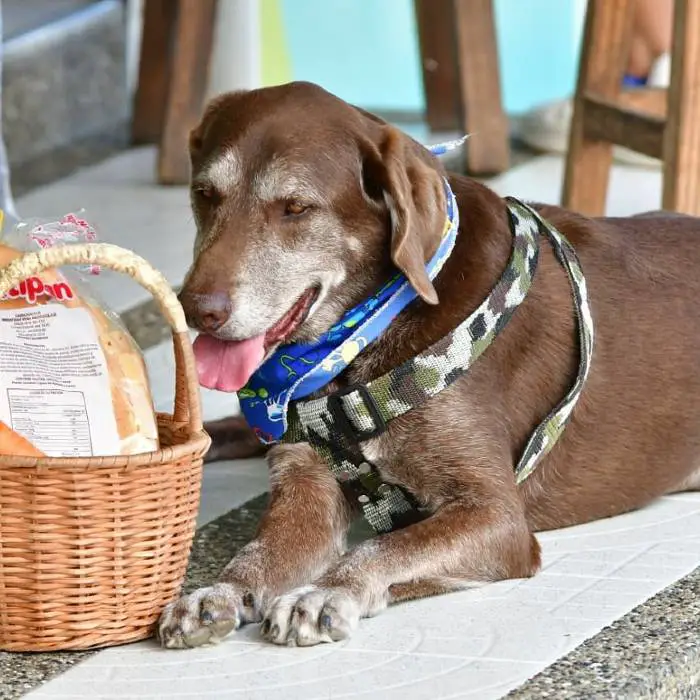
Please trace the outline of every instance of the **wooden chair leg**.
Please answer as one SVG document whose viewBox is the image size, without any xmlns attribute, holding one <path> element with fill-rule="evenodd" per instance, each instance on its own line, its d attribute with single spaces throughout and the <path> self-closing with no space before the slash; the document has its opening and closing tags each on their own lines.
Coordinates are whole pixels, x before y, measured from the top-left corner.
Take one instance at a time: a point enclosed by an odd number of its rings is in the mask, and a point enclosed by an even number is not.
<svg viewBox="0 0 700 700">
<path fill-rule="evenodd" d="M 178 10 L 174 25 L 169 75 L 169 88 L 165 106 L 165 118 L 160 144 L 158 164 L 158 179 L 161 184 L 186 184 L 189 178 L 189 162 L 187 150 L 188 134 L 200 118 L 206 95 L 216 13 L 217 0 L 177 0 Z"/>
<path fill-rule="evenodd" d="M 456 46 L 459 86 L 460 110 L 464 132 L 474 136 L 469 139 L 466 150 L 466 169 L 469 173 L 483 175 L 500 173 L 508 168 L 510 157 L 509 128 L 501 100 L 499 62 L 493 5 L 492 0 L 450 0 L 454 5 L 454 28 L 456 35 Z"/>
<path fill-rule="evenodd" d="M 159 141 L 162 133 L 169 78 L 168 72 L 171 35 L 176 15 L 177 3 L 172 0 L 145 0 L 138 83 L 134 101 L 132 128 L 132 143 L 137 144 L 155 143 Z"/>
<path fill-rule="evenodd" d="M 668 97 L 668 114 L 664 140 L 664 168 L 662 204 L 664 209 L 700 216 L 700 2 L 696 0 L 675 0 L 671 79 Z"/>
<path fill-rule="evenodd" d="M 574 105 L 562 198 L 563 206 L 591 216 L 604 214 L 612 159 L 612 144 L 592 138 L 585 131 L 585 98 L 588 93 L 612 100 L 619 99 L 631 27 L 631 0 L 588 0 L 588 4 Z"/>
<path fill-rule="evenodd" d="M 460 129 L 459 83 L 456 64 L 455 45 L 454 17 L 452 0 L 415 0 L 414 5 L 418 32 L 426 107 L 426 119 L 431 131 L 451 131 Z"/>
</svg>

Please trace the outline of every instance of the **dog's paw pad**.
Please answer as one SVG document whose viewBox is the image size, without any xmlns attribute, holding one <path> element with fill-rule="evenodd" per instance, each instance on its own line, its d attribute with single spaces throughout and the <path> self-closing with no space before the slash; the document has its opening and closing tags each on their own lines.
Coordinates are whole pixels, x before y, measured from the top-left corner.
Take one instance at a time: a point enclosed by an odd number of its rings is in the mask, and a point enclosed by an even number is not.
<svg viewBox="0 0 700 700">
<path fill-rule="evenodd" d="M 360 606 L 351 593 L 343 589 L 323 589 L 312 586 L 307 586 L 280 597 L 273 601 L 266 614 L 261 629 L 262 637 L 272 643 L 299 646 L 311 646 L 321 643 L 338 641 L 348 638 L 357 625 L 360 618 Z"/>
<path fill-rule="evenodd" d="M 159 640 L 164 647 L 174 649 L 190 648 L 219 642 L 231 632 L 239 627 L 242 621 L 242 597 L 235 587 L 228 584 L 218 584 L 197 590 L 168 605 L 161 615 L 157 630 Z"/>
</svg>

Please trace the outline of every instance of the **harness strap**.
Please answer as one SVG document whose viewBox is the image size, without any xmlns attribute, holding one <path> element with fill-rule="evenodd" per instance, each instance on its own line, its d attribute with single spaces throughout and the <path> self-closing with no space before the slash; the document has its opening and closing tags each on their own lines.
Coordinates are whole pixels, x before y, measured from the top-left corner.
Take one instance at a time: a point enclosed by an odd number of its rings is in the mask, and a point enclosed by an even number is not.
<svg viewBox="0 0 700 700">
<path fill-rule="evenodd" d="M 514 198 L 507 198 L 507 205 L 513 240 L 512 253 L 504 271 L 492 292 L 473 313 L 451 332 L 423 352 L 366 385 L 355 385 L 321 398 L 294 402 L 290 405 L 289 424 L 285 442 L 307 441 L 324 456 L 349 499 L 357 502 L 371 526 L 378 532 L 386 532 L 424 517 L 413 498 L 400 487 L 383 483 L 376 469 L 364 459 L 360 444 L 383 433 L 391 420 L 417 407 L 446 388 L 467 371 L 504 328 L 530 289 L 538 262 L 540 235 L 547 237 L 559 262 L 566 270 L 573 292 L 578 329 L 580 352 L 579 370 L 570 391 L 533 432 L 515 469 L 517 484 L 527 478 L 560 437 L 581 394 L 591 366 L 594 335 L 585 279 L 573 247 L 553 226 L 541 218 L 535 210 Z"/>
<path fill-rule="evenodd" d="M 594 325 L 589 302 L 587 286 L 583 271 L 573 246 L 557 229 L 541 218 L 537 212 L 509 197 L 509 201 L 527 209 L 538 222 L 541 233 L 549 238 L 555 257 L 567 272 L 574 299 L 574 307 L 577 323 L 579 347 L 579 366 L 576 378 L 570 390 L 560 402 L 537 427 L 532 434 L 515 469 L 517 483 L 521 483 L 532 473 L 542 457 L 549 452 L 561 436 L 582 393 L 592 365 L 594 342 Z"/>
</svg>

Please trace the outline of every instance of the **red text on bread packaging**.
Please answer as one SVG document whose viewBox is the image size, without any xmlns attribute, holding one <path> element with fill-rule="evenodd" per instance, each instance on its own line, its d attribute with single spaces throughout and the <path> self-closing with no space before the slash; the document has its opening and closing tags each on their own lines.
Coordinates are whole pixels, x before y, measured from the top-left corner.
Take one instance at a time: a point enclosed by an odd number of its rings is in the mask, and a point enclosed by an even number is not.
<svg viewBox="0 0 700 700">
<path fill-rule="evenodd" d="M 65 282 L 45 283 L 38 277 L 31 277 L 12 288 L 4 295 L 0 296 L 0 299 L 23 299 L 30 304 L 34 304 L 42 297 L 47 297 L 61 301 L 66 301 L 75 299 L 75 295 L 69 284 Z"/>
</svg>

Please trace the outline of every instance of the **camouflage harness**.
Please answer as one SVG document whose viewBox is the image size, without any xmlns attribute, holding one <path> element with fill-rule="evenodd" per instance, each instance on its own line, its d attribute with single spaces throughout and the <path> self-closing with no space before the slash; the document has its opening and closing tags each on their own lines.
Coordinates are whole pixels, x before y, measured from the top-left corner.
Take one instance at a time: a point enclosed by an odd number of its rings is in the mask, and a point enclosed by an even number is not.
<svg viewBox="0 0 700 700">
<path fill-rule="evenodd" d="M 476 310 L 448 335 L 420 354 L 365 385 L 354 385 L 321 398 L 295 401 L 290 404 L 285 442 L 308 442 L 324 457 L 348 499 L 360 506 L 365 518 L 377 533 L 387 532 L 421 519 L 426 515 L 408 492 L 398 486 L 383 482 L 377 469 L 363 455 L 361 445 L 385 432 L 391 420 L 426 402 L 464 374 L 502 331 L 530 289 L 538 262 L 540 235 L 548 238 L 557 259 L 567 272 L 573 293 L 578 327 L 580 362 L 577 376 L 569 392 L 533 432 L 515 469 L 516 482 L 520 483 L 531 474 L 542 457 L 550 451 L 562 433 L 580 396 L 591 366 L 594 337 L 593 323 L 588 302 L 586 282 L 573 247 L 558 231 L 529 206 L 509 197 L 507 203 L 513 240 L 511 257 L 497 285 Z"/>
</svg>

